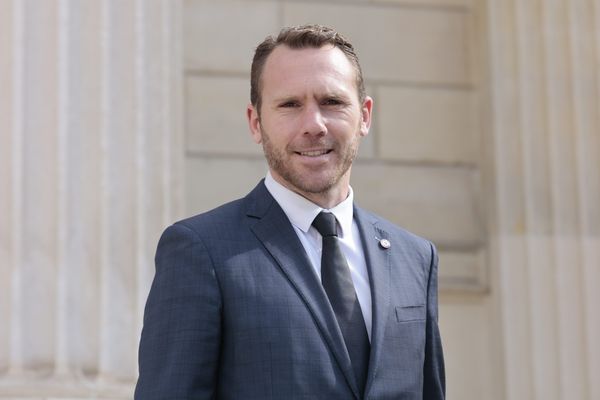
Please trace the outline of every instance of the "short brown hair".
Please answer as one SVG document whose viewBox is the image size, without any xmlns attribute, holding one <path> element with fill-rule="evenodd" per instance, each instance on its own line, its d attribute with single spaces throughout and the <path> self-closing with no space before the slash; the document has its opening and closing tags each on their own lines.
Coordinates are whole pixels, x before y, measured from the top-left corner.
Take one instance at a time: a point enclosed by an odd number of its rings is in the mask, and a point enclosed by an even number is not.
<svg viewBox="0 0 600 400">
<path fill-rule="evenodd" d="M 251 87 L 250 94 L 251 102 L 259 114 L 262 100 L 261 91 L 261 84 L 262 72 L 267 59 L 274 49 L 281 45 L 285 45 L 293 49 L 312 48 L 319 48 L 325 45 L 329 44 L 339 49 L 343 52 L 354 67 L 356 72 L 356 83 L 359 99 L 361 104 L 365 97 L 365 91 L 362 73 L 358 58 L 351 43 L 340 34 L 331 28 L 319 25 L 304 25 L 300 26 L 282 28 L 277 37 L 269 36 L 261 43 L 257 46 L 253 59 L 251 69 Z"/>
</svg>

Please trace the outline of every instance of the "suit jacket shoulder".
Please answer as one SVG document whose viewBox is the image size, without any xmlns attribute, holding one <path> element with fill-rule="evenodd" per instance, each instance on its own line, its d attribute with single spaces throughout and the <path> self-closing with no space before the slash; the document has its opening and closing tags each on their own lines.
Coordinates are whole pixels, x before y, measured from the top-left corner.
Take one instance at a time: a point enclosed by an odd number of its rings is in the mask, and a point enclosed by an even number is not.
<svg viewBox="0 0 600 400">
<path fill-rule="evenodd" d="M 173 225 L 183 225 L 194 232 L 205 240 L 211 237 L 216 237 L 226 239 L 231 238 L 232 235 L 243 234 L 245 231 L 239 228 L 245 227 L 255 221 L 257 217 L 264 215 L 272 206 L 277 204 L 261 181 L 249 194 L 242 198 L 226 203 L 208 211 L 178 221 Z M 249 221 L 247 217 L 251 217 Z"/>
</svg>

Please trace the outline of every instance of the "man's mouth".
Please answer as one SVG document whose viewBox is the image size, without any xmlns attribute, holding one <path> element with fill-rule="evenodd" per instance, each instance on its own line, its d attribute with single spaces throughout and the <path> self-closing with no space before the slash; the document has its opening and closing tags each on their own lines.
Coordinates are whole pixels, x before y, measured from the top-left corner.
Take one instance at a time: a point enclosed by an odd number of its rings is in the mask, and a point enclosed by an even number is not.
<svg viewBox="0 0 600 400">
<path fill-rule="evenodd" d="M 304 156 L 312 157 L 316 157 L 330 153 L 333 150 L 329 149 L 324 149 L 326 150 L 319 150 L 305 151 L 295 152 L 298 154 Z"/>
</svg>

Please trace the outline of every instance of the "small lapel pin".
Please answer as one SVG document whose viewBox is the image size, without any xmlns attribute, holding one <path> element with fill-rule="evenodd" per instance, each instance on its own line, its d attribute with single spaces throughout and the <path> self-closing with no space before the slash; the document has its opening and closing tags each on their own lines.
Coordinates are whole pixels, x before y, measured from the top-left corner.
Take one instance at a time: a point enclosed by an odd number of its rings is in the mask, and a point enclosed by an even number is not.
<svg viewBox="0 0 600 400">
<path fill-rule="evenodd" d="M 381 239 L 379 242 L 380 246 L 385 249 L 389 249 L 391 246 L 391 244 L 389 240 L 385 239 Z"/>
</svg>

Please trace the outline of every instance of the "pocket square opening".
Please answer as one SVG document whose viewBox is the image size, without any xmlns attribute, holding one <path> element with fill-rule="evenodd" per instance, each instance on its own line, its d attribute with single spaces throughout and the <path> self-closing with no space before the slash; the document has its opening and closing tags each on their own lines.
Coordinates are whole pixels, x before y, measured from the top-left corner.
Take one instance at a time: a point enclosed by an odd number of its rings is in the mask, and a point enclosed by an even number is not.
<svg viewBox="0 0 600 400">
<path fill-rule="evenodd" d="M 410 306 L 396 306 L 395 310 L 397 322 L 404 322 L 425 320 L 426 316 L 426 305 L 412 305 Z"/>
</svg>

